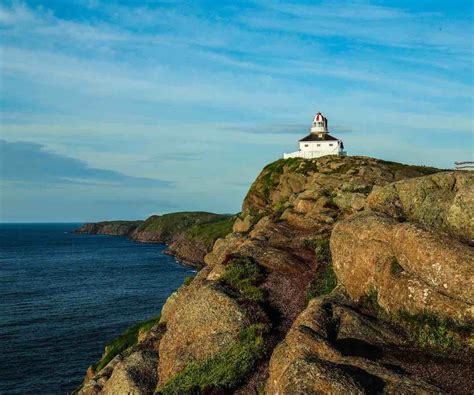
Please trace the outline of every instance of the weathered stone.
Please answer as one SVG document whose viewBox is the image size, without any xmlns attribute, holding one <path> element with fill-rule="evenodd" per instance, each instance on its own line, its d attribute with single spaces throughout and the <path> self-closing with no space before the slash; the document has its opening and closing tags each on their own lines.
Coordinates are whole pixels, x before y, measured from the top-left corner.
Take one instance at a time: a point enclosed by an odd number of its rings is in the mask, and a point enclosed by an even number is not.
<svg viewBox="0 0 474 395">
<path fill-rule="evenodd" d="M 368 196 L 368 206 L 372 209 L 386 214 L 394 218 L 401 219 L 405 218 L 439 230 L 447 231 L 464 239 L 474 242 L 474 176 L 473 172 L 457 171 L 455 172 L 443 172 L 424 177 L 400 181 L 382 188 L 377 188 Z"/>
<path fill-rule="evenodd" d="M 221 264 L 225 262 L 228 258 L 246 239 L 236 234 L 231 234 L 223 239 L 219 239 L 215 242 L 213 250 L 206 255 L 204 259 L 205 263 L 210 266 L 213 266 L 217 264 Z"/>
<path fill-rule="evenodd" d="M 120 362 L 116 365 L 111 376 L 104 384 L 101 394 L 107 395 L 120 394 L 130 394 L 137 395 L 153 393 L 156 386 L 157 380 L 158 353 L 150 351 L 136 351 Z"/>
<path fill-rule="evenodd" d="M 283 342 L 277 346 L 271 357 L 266 390 L 266 394 L 312 394 L 321 393 L 334 394 L 394 393 L 427 394 L 440 392 L 440 389 L 428 384 L 419 378 L 408 378 L 386 363 L 383 349 L 403 344 L 403 340 L 398 335 L 382 325 L 373 322 L 344 305 L 327 298 L 319 298 L 311 301 L 305 311 L 296 319 Z"/>
<path fill-rule="evenodd" d="M 252 224 L 252 219 L 251 215 L 245 215 L 243 219 L 241 218 L 237 218 L 233 226 L 233 231 L 239 233 L 246 233 L 251 229 L 253 222 Z"/>
<path fill-rule="evenodd" d="M 472 307 L 473 293 L 472 287 L 468 285 L 474 283 L 474 254 L 472 248 L 458 241 L 417 227 L 407 223 L 400 223 L 383 215 L 371 213 L 362 213 L 353 216 L 336 224 L 331 237 L 331 249 L 334 268 L 338 278 L 344 285 L 351 297 L 357 300 L 374 290 L 378 291 L 379 302 L 389 313 L 396 314 L 402 309 L 414 314 L 429 311 L 461 321 L 469 322 L 473 317 Z"/>
<path fill-rule="evenodd" d="M 334 201 L 341 209 L 346 210 L 359 211 L 363 209 L 365 205 L 366 201 L 366 196 L 360 193 L 344 192 L 340 192 L 334 197 Z"/>
<path fill-rule="evenodd" d="M 159 379 L 160 384 L 164 384 L 175 374 L 185 367 L 188 363 L 205 359 L 225 350 L 238 335 L 241 329 L 249 325 L 249 320 L 244 310 L 238 305 L 236 301 L 209 284 L 190 290 L 186 299 L 193 302 L 180 304 L 167 322 L 167 331 L 161 340 L 160 347 Z"/>
</svg>

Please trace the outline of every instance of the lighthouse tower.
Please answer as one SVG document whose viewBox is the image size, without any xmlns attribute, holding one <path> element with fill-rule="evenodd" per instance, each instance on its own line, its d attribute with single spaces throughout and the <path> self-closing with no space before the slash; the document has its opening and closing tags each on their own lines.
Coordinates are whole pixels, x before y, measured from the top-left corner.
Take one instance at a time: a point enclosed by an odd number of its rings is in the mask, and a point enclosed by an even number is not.
<svg viewBox="0 0 474 395">
<path fill-rule="evenodd" d="M 299 151 L 290 153 L 286 153 L 283 155 L 284 159 L 298 157 L 309 159 L 317 158 L 322 156 L 333 155 L 345 156 L 347 154 L 344 150 L 344 146 L 342 140 L 336 138 L 330 135 L 328 131 L 328 123 L 327 118 L 323 116 L 319 111 L 313 118 L 313 121 L 310 130 L 310 134 L 300 140 L 299 141 Z"/>
<path fill-rule="evenodd" d="M 313 119 L 312 126 L 310 130 L 311 133 L 320 134 L 324 133 L 328 133 L 328 127 L 327 118 L 325 118 L 319 111 L 314 117 Z"/>
</svg>

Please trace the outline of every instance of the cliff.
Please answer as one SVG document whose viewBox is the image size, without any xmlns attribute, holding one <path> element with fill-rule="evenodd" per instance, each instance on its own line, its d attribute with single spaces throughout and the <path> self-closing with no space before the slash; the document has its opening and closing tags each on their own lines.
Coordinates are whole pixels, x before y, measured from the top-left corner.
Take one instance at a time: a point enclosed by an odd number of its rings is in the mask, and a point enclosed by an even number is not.
<svg viewBox="0 0 474 395">
<path fill-rule="evenodd" d="M 202 212 L 179 212 L 162 215 L 154 215 L 143 221 L 110 221 L 85 224 L 74 232 L 78 233 L 101 234 L 127 236 L 139 242 L 160 243 L 169 245 L 166 252 L 177 257 L 182 262 L 199 268 L 204 265 L 204 257 L 212 248 L 215 240 L 226 235 L 232 231 L 234 216 Z"/>
<path fill-rule="evenodd" d="M 365 157 L 324 157 L 314 160 L 292 159 L 277 161 L 265 167 L 252 185 L 243 203 L 242 211 L 234 221 L 233 232 L 216 240 L 204 259 L 205 265 L 196 276 L 168 298 L 158 322 L 140 332 L 112 359 L 90 369 L 80 393 L 157 393 L 170 394 L 195 393 L 279 394 L 312 393 L 473 393 L 473 337 L 472 333 L 474 262 L 473 246 L 474 174 L 398 164 Z"/>
<path fill-rule="evenodd" d="M 103 221 L 96 223 L 87 223 L 82 226 L 74 231 L 75 233 L 82 234 L 100 234 L 118 236 L 130 236 L 144 221 Z"/>
</svg>

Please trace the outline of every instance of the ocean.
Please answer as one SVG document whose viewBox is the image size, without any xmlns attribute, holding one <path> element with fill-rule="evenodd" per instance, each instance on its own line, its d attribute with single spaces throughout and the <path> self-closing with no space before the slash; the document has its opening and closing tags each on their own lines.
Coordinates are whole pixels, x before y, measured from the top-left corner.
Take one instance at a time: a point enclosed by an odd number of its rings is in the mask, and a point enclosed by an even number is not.
<svg viewBox="0 0 474 395">
<path fill-rule="evenodd" d="M 124 237 L 72 234 L 73 230 L 82 224 L 0 224 L 0 394 L 31 393 L 63 394 L 73 391 L 81 384 L 88 366 L 99 359 L 106 343 L 135 323 L 158 315 L 167 297 L 178 288 L 186 277 L 194 274 L 193 270 L 176 262 L 174 258 L 163 254 L 164 245 L 137 243 Z"/>
</svg>

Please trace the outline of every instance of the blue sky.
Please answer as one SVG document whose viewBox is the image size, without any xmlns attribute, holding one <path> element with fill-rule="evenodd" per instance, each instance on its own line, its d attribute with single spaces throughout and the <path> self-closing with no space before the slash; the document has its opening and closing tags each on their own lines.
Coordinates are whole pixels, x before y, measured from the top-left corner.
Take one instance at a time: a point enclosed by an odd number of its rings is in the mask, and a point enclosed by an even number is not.
<svg viewBox="0 0 474 395">
<path fill-rule="evenodd" d="M 470 1 L 171 1 L 52 0 L 48 1 L 4 1 L 0 3 L 1 68 L 0 91 L 1 110 L 0 128 L 1 221 L 78 221 L 143 218 L 150 214 L 182 210 L 237 212 L 250 184 L 264 165 L 297 148 L 296 141 L 307 133 L 313 114 L 319 110 L 328 117 L 332 134 L 343 139 L 349 154 L 370 156 L 409 163 L 451 168 L 455 160 L 473 160 L 473 7 Z"/>
</svg>

